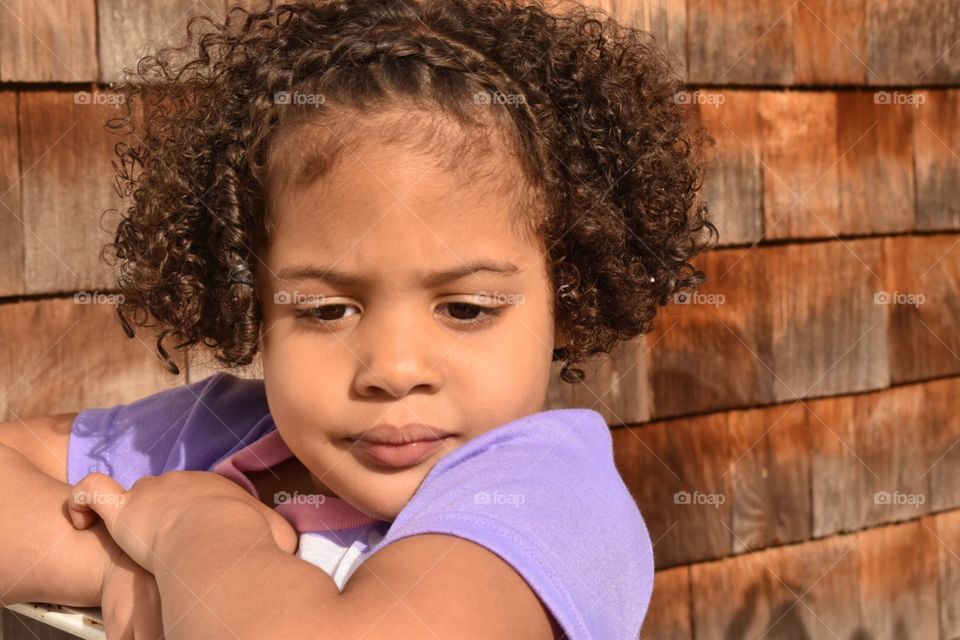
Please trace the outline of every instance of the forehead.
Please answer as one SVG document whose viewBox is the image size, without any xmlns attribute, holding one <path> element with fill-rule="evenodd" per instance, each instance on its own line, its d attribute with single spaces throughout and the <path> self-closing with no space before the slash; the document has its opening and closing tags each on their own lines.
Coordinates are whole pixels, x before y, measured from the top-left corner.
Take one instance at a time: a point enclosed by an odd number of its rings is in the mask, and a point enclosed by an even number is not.
<svg viewBox="0 0 960 640">
<path fill-rule="evenodd" d="M 426 264 L 451 264 L 478 257 L 512 259 L 522 264 L 539 257 L 539 241 L 527 230 L 536 211 L 529 203 L 531 192 L 519 175 L 514 158 L 501 146 L 491 145 L 483 152 L 452 159 L 433 148 L 416 149 L 407 141 L 385 140 L 379 137 L 367 137 L 358 142 L 339 144 L 334 155 L 325 157 L 322 175 L 307 185 L 298 185 L 296 180 L 276 180 L 268 222 L 271 229 L 270 253 L 281 260 L 324 262 L 358 270 L 406 267 L 416 271 Z"/>
</svg>

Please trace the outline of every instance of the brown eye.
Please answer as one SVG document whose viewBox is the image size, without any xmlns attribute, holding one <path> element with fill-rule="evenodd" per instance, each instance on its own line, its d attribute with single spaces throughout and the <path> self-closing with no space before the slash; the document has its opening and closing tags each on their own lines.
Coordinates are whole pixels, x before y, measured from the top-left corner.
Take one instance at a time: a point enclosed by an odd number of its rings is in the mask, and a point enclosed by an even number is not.
<svg viewBox="0 0 960 640">
<path fill-rule="evenodd" d="M 352 307 L 352 305 L 342 304 L 326 305 L 297 310 L 297 315 L 311 321 L 315 321 L 323 323 L 331 323 L 336 322 L 344 318 L 343 312 Z"/>
<path fill-rule="evenodd" d="M 449 314 L 455 324 L 468 328 L 477 328 L 486 326 L 493 322 L 501 313 L 501 308 L 495 307 L 488 307 L 461 302 L 443 303 L 439 308 L 445 307 L 449 309 Z"/>
<path fill-rule="evenodd" d="M 449 303 L 449 307 L 451 311 L 451 315 L 455 317 L 459 320 L 473 320 L 481 314 L 484 310 L 482 307 L 466 303 Z"/>
</svg>

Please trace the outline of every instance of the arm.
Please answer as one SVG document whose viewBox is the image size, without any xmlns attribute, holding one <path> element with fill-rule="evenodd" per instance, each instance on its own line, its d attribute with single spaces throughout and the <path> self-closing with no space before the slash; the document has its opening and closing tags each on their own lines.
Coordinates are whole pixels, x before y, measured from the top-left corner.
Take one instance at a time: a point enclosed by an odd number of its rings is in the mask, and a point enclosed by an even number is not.
<svg viewBox="0 0 960 640">
<path fill-rule="evenodd" d="M 5 525 L 0 532 L 0 604 L 23 602 L 45 602 L 83 606 L 101 606 L 108 633 L 113 637 L 159 637 L 162 633 L 159 593 L 154 577 L 131 560 L 115 542 L 101 521 L 83 531 L 76 530 L 68 518 L 65 505 L 72 488 L 68 483 L 68 443 L 76 413 L 70 413 L 0 424 L 0 502 Z"/>
<path fill-rule="evenodd" d="M 4 525 L 0 529 L 0 603 L 46 602 L 83 606 L 99 606 L 102 578 L 112 556 L 121 552 L 102 523 L 81 532 L 74 529 L 66 512 L 65 503 L 71 489 L 70 485 L 43 472 L 26 457 L 4 444 L 0 444 L 0 501 Z M 48 451 L 44 457 L 53 458 L 56 454 Z M 67 473 L 63 462 L 63 477 Z"/>
<path fill-rule="evenodd" d="M 454 536 L 435 534 L 411 536 L 391 544 L 360 565 L 341 594 L 331 578 L 323 570 L 278 549 L 266 530 L 254 535 L 249 529 L 225 528 L 219 531 L 183 530 L 167 541 L 174 553 L 157 552 L 167 557 L 158 565 L 156 577 L 162 597 L 165 634 L 168 639 L 232 635 L 238 638 L 288 637 L 362 637 L 371 639 L 405 637 L 560 638 L 561 630 L 525 581 L 507 563 L 482 546 Z M 297 585 L 293 588 L 277 588 L 281 585 Z"/>
<path fill-rule="evenodd" d="M 296 531 L 276 511 L 254 500 L 239 486 L 215 473 L 181 471 L 140 479 L 128 491 L 107 475 L 92 472 L 74 486 L 69 505 L 86 519 L 94 512 L 129 556 L 155 576 L 160 593 L 164 632 L 167 639 L 202 637 L 351 637 L 390 638 L 428 633 L 460 637 L 466 629 L 475 637 L 506 637 L 553 638 L 558 630 L 530 587 L 510 565 L 484 547 L 454 536 L 433 534 L 415 535 L 390 543 L 359 566 L 341 595 L 332 579 L 321 569 L 292 555 L 297 545 Z"/>
<path fill-rule="evenodd" d="M 44 417 L 0 423 L 0 445 L 4 445 L 18 452 L 28 460 L 38 469 L 49 476 L 62 482 L 67 482 L 67 458 L 69 438 L 77 413 L 65 413 Z"/>
</svg>

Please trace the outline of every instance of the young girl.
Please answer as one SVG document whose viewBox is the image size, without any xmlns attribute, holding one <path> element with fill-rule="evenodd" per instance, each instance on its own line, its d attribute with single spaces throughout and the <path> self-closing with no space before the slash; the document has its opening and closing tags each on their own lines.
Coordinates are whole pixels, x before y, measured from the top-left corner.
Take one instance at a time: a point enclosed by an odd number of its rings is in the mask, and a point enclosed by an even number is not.
<svg viewBox="0 0 960 640">
<path fill-rule="evenodd" d="M 67 477 L 71 517 L 79 530 L 101 521 L 119 550 L 104 577 L 102 595 L 108 628 L 155 632 L 160 621 L 167 637 L 637 637 L 653 588 L 653 549 L 639 510 L 614 466 L 610 431 L 599 413 L 587 409 L 544 410 L 553 361 L 567 383 L 583 379 L 576 364 L 650 330 L 658 307 L 704 278 L 689 262 L 717 234 L 698 195 L 706 134 L 681 107 L 683 85 L 648 36 L 577 4 L 555 13 L 535 2 L 475 0 L 312 0 L 231 13 L 225 24 L 211 23 L 197 42 L 146 57 L 122 90 L 129 106 L 142 99 L 148 124 L 134 147 L 119 147 L 118 173 L 131 200 L 112 246 L 120 265 L 118 313 L 130 337 L 138 326 L 157 326 L 159 356 L 176 372 L 165 343 L 206 347 L 226 366 L 245 366 L 260 352 L 264 379 L 247 381 L 225 372 L 124 406 L 82 411 L 71 425 Z M 116 602 L 116 566 L 144 589 L 124 623 L 106 604 Z"/>
</svg>

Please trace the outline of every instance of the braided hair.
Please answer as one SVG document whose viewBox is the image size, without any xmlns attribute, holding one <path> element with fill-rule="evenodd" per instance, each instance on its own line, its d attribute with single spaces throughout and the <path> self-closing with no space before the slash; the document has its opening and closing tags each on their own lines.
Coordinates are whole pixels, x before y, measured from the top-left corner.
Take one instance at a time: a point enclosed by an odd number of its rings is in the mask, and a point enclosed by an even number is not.
<svg viewBox="0 0 960 640">
<path fill-rule="evenodd" d="M 527 216 L 526 228 L 546 249 L 555 299 L 554 316 L 571 340 L 553 356 L 564 362 L 560 377 L 569 384 L 583 381 L 584 373 L 573 365 L 651 330 L 657 311 L 677 290 L 699 286 L 705 276 L 688 262 L 719 236 L 698 193 L 703 180 L 703 149 L 714 141 L 677 96 L 684 84 L 648 33 L 619 24 L 601 10 L 575 3 L 556 14 L 535 0 L 314 0 L 279 4 L 271 0 L 258 12 L 235 7 L 221 20 L 198 15 L 188 21 L 186 42 L 143 57 L 116 90 L 126 96 L 127 115 L 107 124 L 121 133 L 136 131 L 133 104 L 142 99 L 146 112 L 138 143 L 116 145 L 118 190 L 132 199 L 104 253 L 120 263 L 117 288 L 123 295 L 117 309 L 126 332 L 133 337 L 135 326 L 158 326 L 157 351 L 171 372 L 179 371 L 162 344 L 170 336 L 179 350 L 203 344 L 226 366 L 248 365 L 257 352 L 261 310 L 252 285 L 257 248 L 270 240 L 268 220 L 271 186 L 281 179 L 310 180 L 327 169 L 357 123 L 406 107 L 418 119 L 440 114 L 475 132 L 467 146 L 489 144 L 496 134 L 514 151 L 520 168 L 503 171 L 527 184 L 524 210 L 543 213 Z M 313 127 L 316 151 L 310 164 L 280 171 L 291 158 L 281 151 L 301 127 Z M 383 129 L 398 139 L 415 129 L 436 140 L 441 129 L 420 126 Z M 448 152 L 452 168 L 465 156 Z"/>
</svg>

